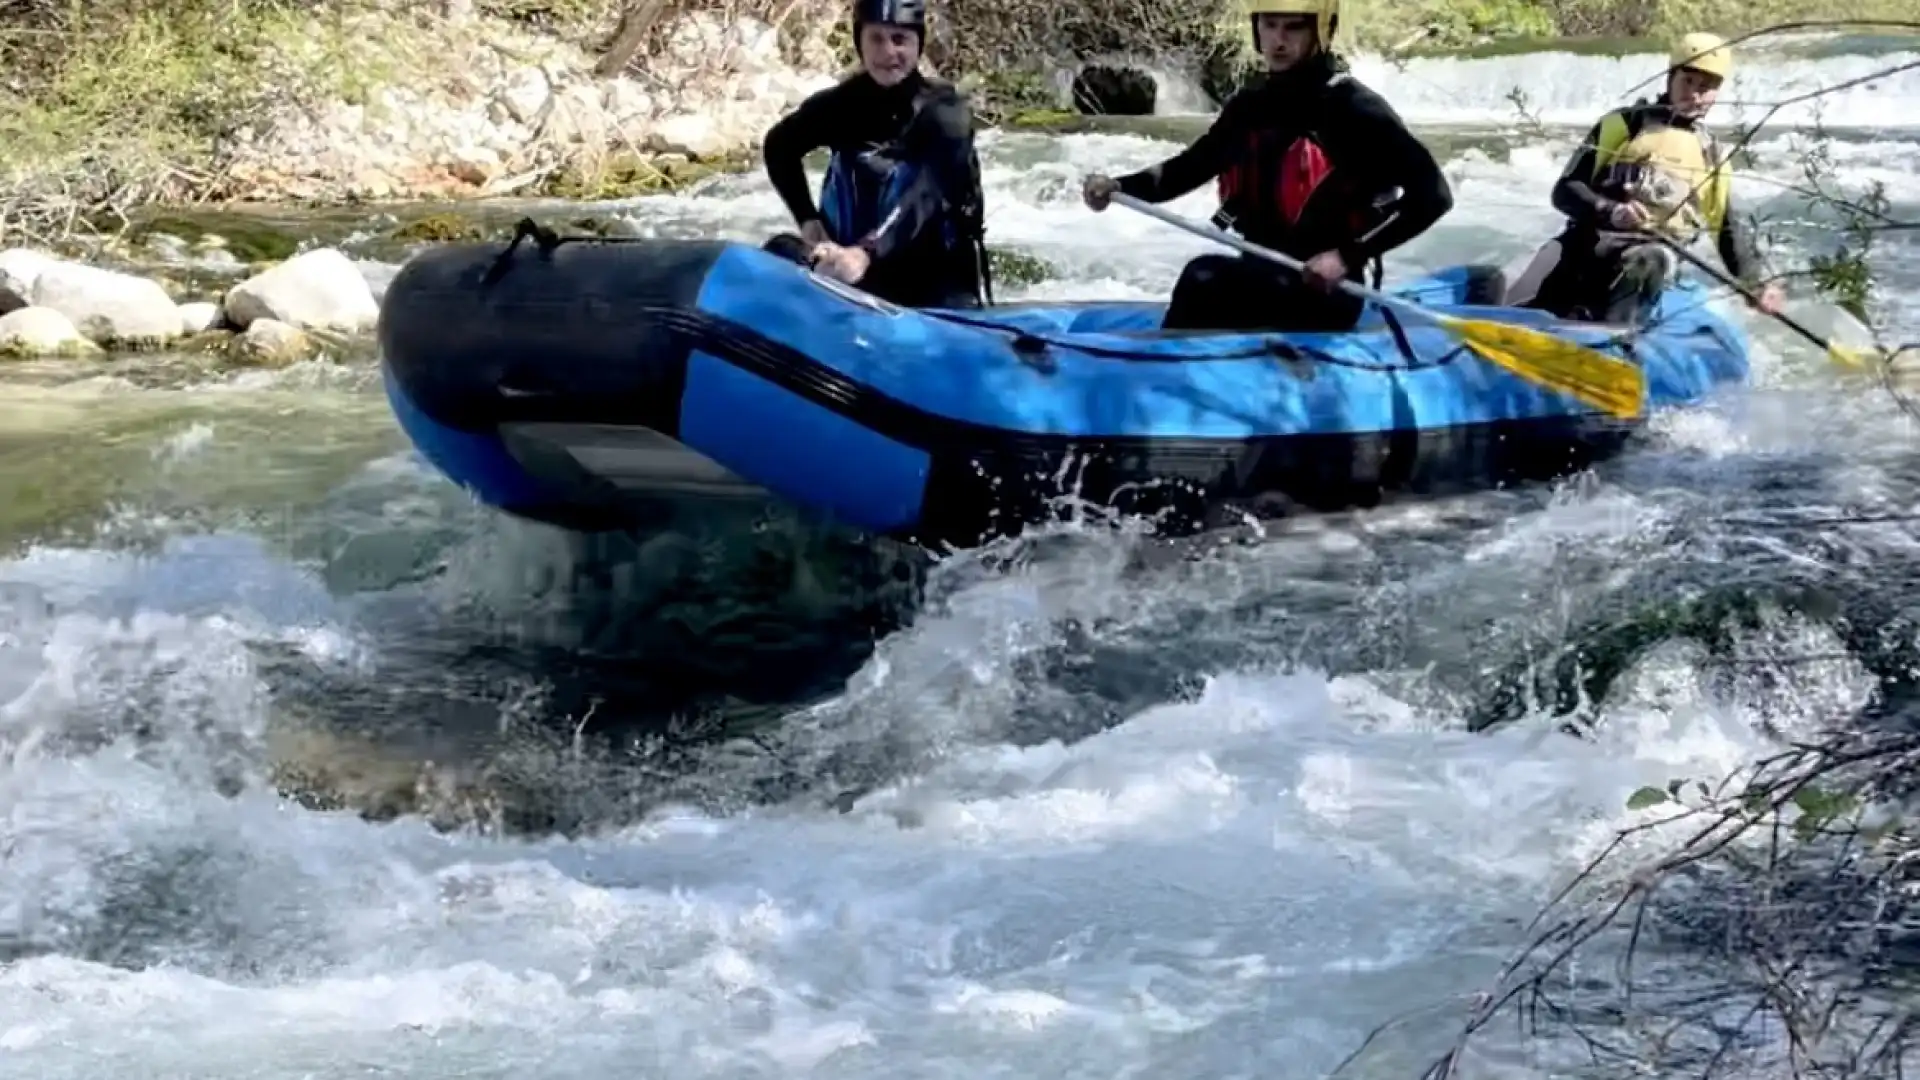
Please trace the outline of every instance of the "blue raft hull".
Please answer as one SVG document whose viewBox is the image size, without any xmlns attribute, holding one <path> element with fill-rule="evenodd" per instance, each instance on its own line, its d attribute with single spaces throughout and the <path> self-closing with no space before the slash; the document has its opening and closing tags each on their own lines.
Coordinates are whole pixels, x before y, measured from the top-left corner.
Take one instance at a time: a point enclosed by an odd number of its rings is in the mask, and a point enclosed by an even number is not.
<svg viewBox="0 0 1920 1080">
<path fill-rule="evenodd" d="M 1408 319 L 1396 330 L 1371 309 L 1358 329 L 1337 335 L 1159 332 L 1163 303 L 1015 303 L 975 312 L 903 311 L 744 244 L 657 239 L 637 241 L 570 240 L 548 249 L 475 243 L 434 248 L 403 266 L 385 296 L 379 329 L 387 391 L 399 422 L 425 458 L 484 502 L 516 515 L 583 531 L 636 527 L 671 493 L 771 494 L 861 529 L 936 546 L 975 544 L 1059 513 L 1060 495 L 1193 526 L 1231 506 L 1325 510 L 1374 504 L 1393 492 L 1441 493 L 1565 475 L 1617 451 L 1635 429 L 1477 358 L 1442 330 Z M 1608 328 L 1559 322 L 1541 311 L 1471 305 L 1499 293 L 1498 271 L 1464 266 L 1397 287 L 1394 292 L 1446 310 L 1540 326 L 1643 365 L 1651 410 L 1689 404 L 1750 372 L 1744 335 L 1706 308 L 1699 287 L 1683 283 L 1663 297 L 1656 330 L 1619 345 Z"/>
</svg>

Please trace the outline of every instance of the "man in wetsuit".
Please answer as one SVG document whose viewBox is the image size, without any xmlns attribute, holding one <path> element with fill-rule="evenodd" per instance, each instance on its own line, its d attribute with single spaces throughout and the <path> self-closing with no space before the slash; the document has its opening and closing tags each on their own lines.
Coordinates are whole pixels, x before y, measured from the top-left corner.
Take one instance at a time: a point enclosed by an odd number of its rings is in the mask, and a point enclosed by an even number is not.
<svg viewBox="0 0 1920 1080">
<path fill-rule="evenodd" d="M 954 86 L 925 77 L 917 69 L 927 29 L 924 0 L 854 0 L 853 31 L 863 70 L 809 98 L 766 133 L 763 154 L 768 177 L 799 226 L 799 235 L 780 234 L 763 246 L 812 266 L 818 272 L 905 307 L 980 307 L 986 280 L 981 182 L 970 109 Z M 818 207 L 807 189 L 803 156 L 823 146 L 831 152 Z"/>
<path fill-rule="evenodd" d="M 1356 325 L 1363 302 L 1335 286 L 1342 279 L 1357 281 L 1384 254 L 1421 234 L 1452 208 L 1452 193 L 1434 158 L 1376 93 L 1353 78 L 1329 48 L 1339 20 L 1339 0 L 1247 0 L 1254 40 L 1268 67 L 1264 80 L 1239 92 L 1227 102 L 1207 132 L 1185 150 L 1156 166 L 1116 179 L 1096 174 L 1086 179 L 1082 195 L 1093 210 L 1104 210 L 1115 191 L 1155 204 L 1177 199 L 1217 177 L 1223 203 L 1214 223 L 1305 262 L 1305 275 L 1248 256 L 1202 255 L 1186 265 L 1172 292 L 1164 327 L 1233 330 L 1346 330 Z"/>
<path fill-rule="evenodd" d="M 1672 52 L 1663 94 L 1608 113 L 1595 125 L 1552 190 L 1552 204 L 1569 219 L 1558 240 L 1559 261 L 1542 281 L 1532 305 L 1565 317 L 1627 325 L 1642 324 L 1672 277 L 1678 260 L 1666 244 L 1645 234 L 1656 233 L 1684 247 L 1710 232 L 1728 272 L 1753 290 L 1763 273 L 1750 231 L 1732 211 L 1731 179 L 1710 133 L 1700 126 L 1732 67 L 1731 49 L 1714 34 L 1698 33 L 1684 35 Z M 1758 289 L 1758 307 L 1776 313 L 1785 297 L 1777 281 Z"/>
</svg>

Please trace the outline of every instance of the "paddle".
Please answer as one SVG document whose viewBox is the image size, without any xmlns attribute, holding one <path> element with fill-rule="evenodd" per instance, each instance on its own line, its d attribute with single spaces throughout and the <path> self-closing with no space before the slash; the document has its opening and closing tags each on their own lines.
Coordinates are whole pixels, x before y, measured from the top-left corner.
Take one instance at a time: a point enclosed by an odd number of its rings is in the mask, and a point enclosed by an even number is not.
<svg viewBox="0 0 1920 1080">
<path fill-rule="evenodd" d="M 1386 308 L 1395 309 L 1435 323 L 1457 336 L 1473 353 L 1521 377 L 1577 399 L 1616 418 L 1633 419 L 1643 414 L 1646 378 L 1637 365 L 1544 332 L 1500 322 L 1448 316 L 1343 279 L 1338 286 L 1352 294 Z M 1191 220 L 1118 192 L 1110 201 L 1194 234 L 1297 271 L 1304 269 L 1301 261 Z"/>
<path fill-rule="evenodd" d="M 1862 348 L 1841 344 L 1817 333 L 1783 312 L 1763 312 L 1810 342 L 1824 349 L 1835 362 L 1845 366 L 1872 368 L 1884 366 L 1892 358 L 1886 351 L 1877 347 Z M 1704 273 L 1737 292 L 1758 308 L 1758 295 L 1729 274 L 1683 246 L 1671 237 L 1655 232 L 1648 231 L 1641 234 L 1653 239 Z"/>
</svg>

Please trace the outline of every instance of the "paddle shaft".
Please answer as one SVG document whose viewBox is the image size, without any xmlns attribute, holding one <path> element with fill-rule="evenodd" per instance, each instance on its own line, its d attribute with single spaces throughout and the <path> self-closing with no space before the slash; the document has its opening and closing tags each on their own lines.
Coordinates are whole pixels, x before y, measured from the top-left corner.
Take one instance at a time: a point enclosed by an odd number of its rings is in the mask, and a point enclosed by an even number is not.
<svg viewBox="0 0 1920 1080">
<path fill-rule="evenodd" d="M 1195 235 L 1233 248 L 1245 254 L 1270 261 L 1296 271 L 1304 271 L 1304 262 L 1229 233 L 1195 222 L 1123 193 L 1113 193 L 1111 201 Z M 1427 314 L 1418 306 L 1346 279 L 1342 279 L 1336 284 L 1346 292 L 1379 305 L 1422 314 Z"/>
<path fill-rule="evenodd" d="M 1645 377 L 1638 365 L 1555 335 L 1510 323 L 1464 319 L 1428 310 L 1422 305 L 1341 279 L 1338 287 L 1385 310 L 1409 312 L 1446 330 L 1479 357 L 1523 379 L 1621 419 L 1633 419 L 1642 414 L 1645 406 Z M 1301 272 L 1306 269 L 1302 261 L 1190 220 L 1117 192 L 1110 197 L 1129 209 L 1249 255 Z"/>
<path fill-rule="evenodd" d="M 1679 257 L 1722 284 L 1734 290 L 1758 308 L 1758 295 L 1728 273 L 1717 267 L 1671 238 L 1655 232 L 1638 233 L 1660 243 Z M 1778 312 L 1764 313 L 1812 343 L 1830 352 L 1838 351 L 1831 341 L 1808 328 L 1784 313 Z"/>
</svg>

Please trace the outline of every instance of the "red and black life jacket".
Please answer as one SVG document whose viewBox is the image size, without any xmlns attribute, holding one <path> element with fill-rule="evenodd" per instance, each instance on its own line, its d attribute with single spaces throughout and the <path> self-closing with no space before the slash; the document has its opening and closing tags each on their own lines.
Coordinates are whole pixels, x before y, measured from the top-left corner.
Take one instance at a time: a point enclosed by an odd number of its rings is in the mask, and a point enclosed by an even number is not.
<svg viewBox="0 0 1920 1080">
<path fill-rule="evenodd" d="M 1280 154 L 1276 169 L 1271 166 L 1269 140 L 1263 132 L 1249 134 L 1243 155 L 1217 179 L 1221 205 L 1241 208 L 1236 218 L 1251 212 L 1265 219 L 1282 221 L 1289 226 L 1297 226 L 1308 201 L 1335 172 L 1334 162 L 1311 133 L 1300 135 Z"/>
<path fill-rule="evenodd" d="M 1352 240 L 1378 225 L 1380 216 L 1365 193 L 1357 191 L 1317 131 L 1282 123 L 1248 130 L 1231 165 L 1217 179 L 1221 207 L 1213 222 L 1219 227 L 1236 229 L 1249 239 L 1303 259 Z M 1329 217 L 1319 206 L 1329 199 L 1345 211 Z M 1332 86 L 1346 76 L 1337 74 L 1327 85 Z"/>
<path fill-rule="evenodd" d="M 1285 148 L 1275 153 L 1274 141 L 1283 133 L 1257 131 L 1249 134 L 1234 164 L 1221 174 L 1217 182 L 1221 208 L 1235 220 L 1262 232 L 1278 227 L 1288 232 L 1303 226 L 1303 216 L 1316 196 L 1344 199 L 1354 204 L 1340 222 L 1354 230 L 1354 235 L 1370 227 L 1368 208 L 1349 187 L 1336 162 L 1313 131 L 1297 134 Z"/>
</svg>

